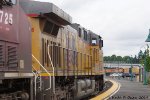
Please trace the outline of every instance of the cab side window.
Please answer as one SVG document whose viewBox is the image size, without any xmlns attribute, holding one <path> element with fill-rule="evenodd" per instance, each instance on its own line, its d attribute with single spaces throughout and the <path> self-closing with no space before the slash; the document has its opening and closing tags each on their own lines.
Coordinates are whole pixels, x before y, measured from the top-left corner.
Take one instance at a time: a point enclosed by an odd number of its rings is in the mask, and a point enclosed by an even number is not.
<svg viewBox="0 0 150 100">
<path fill-rule="evenodd" d="M 87 31 L 84 30 L 84 40 L 87 40 Z"/>
<path fill-rule="evenodd" d="M 97 40 L 96 39 L 92 39 L 92 45 L 96 45 L 97 44 Z"/>
<path fill-rule="evenodd" d="M 80 27 L 79 30 L 79 37 L 81 37 L 82 31 Z"/>
<path fill-rule="evenodd" d="M 48 34 L 50 34 L 56 36 L 57 36 L 57 35 L 59 31 L 60 26 L 59 28 L 59 26 L 49 21 L 46 21 L 43 31 Z"/>
</svg>

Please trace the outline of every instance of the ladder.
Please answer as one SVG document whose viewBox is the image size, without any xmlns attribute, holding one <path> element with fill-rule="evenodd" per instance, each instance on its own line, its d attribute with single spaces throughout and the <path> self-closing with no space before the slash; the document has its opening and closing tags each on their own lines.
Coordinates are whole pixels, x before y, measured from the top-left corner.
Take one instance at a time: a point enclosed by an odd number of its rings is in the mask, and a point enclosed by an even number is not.
<svg viewBox="0 0 150 100">
<path fill-rule="evenodd" d="M 35 70 L 37 69 L 33 66 L 32 66 L 34 70 L 35 71 L 32 71 L 34 75 L 34 88 L 35 96 L 36 98 L 37 89 L 40 91 L 42 91 L 42 76 L 41 78 L 42 71 L 40 70 L 41 71 Z M 32 56 L 35 60 L 40 66 L 41 70 L 42 69 L 48 74 L 49 78 L 49 87 L 46 89 L 44 90 L 46 91 L 50 90 L 52 86 L 51 83 L 52 85 L 52 78 L 50 77 L 52 77 L 51 73 L 48 72 L 48 71 L 40 62 L 33 54 Z"/>
<path fill-rule="evenodd" d="M 51 45 L 49 45 L 47 46 L 48 50 L 48 57 L 53 71 L 51 76 L 51 73 L 49 72 L 48 71 L 40 62 L 32 53 L 32 56 L 35 60 L 40 66 L 41 70 L 42 69 L 48 74 L 49 78 L 49 88 L 45 89 L 45 91 L 47 91 L 51 89 L 52 87 L 53 91 L 54 95 L 55 93 L 55 70 L 51 57 L 50 52 L 49 54 L 50 50 L 49 49 Z M 42 71 L 40 70 L 41 71 L 35 70 L 37 69 L 33 66 L 32 66 L 34 70 L 35 71 L 32 71 L 34 75 L 34 88 L 35 96 L 36 98 L 37 89 L 40 91 L 42 91 L 42 79 L 41 75 Z M 52 82 L 52 75 L 53 77 L 53 84 Z M 53 85 L 53 89 L 52 86 L 52 84 Z"/>
<path fill-rule="evenodd" d="M 53 92 L 55 95 L 55 70 L 51 57 L 50 52 L 49 54 L 50 50 L 49 49 L 51 45 L 48 44 L 48 48 L 47 46 L 48 50 L 48 57 L 50 61 L 53 71 Z"/>
<path fill-rule="evenodd" d="M 36 70 L 36 69 L 32 64 L 32 68 L 35 70 L 31 72 L 33 73 L 35 77 L 34 78 L 34 82 L 37 84 L 34 84 L 35 94 L 36 97 L 37 88 L 40 92 L 42 89 L 42 82 L 41 71 Z M 38 84 L 39 84 L 39 85 L 38 86 Z"/>
</svg>

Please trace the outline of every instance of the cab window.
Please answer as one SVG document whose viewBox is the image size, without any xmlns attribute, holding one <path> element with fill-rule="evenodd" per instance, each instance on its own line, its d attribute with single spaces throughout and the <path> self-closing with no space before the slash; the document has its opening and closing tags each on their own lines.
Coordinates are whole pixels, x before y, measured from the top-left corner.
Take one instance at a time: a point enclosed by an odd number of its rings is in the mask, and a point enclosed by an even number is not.
<svg viewBox="0 0 150 100">
<path fill-rule="evenodd" d="M 80 27 L 79 30 L 79 37 L 81 37 L 82 31 Z"/>
<path fill-rule="evenodd" d="M 96 45 L 97 44 L 97 40 L 96 39 L 92 39 L 92 45 Z"/>
<path fill-rule="evenodd" d="M 14 4 L 16 4 L 17 0 L 12 0 L 10 1 Z"/>
<path fill-rule="evenodd" d="M 87 40 L 87 31 L 84 30 L 84 40 Z"/>
<path fill-rule="evenodd" d="M 12 4 L 16 4 L 16 0 L 7 0 L 5 1 Z"/>
<path fill-rule="evenodd" d="M 56 36 L 57 36 L 57 35 L 59 31 L 60 26 L 59 28 L 59 26 L 49 21 L 45 21 L 47 22 L 45 23 L 43 31 L 48 34 L 50 34 Z"/>
<path fill-rule="evenodd" d="M 101 40 L 100 39 L 99 44 L 100 50 L 103 46 L 103 40 Z"/>
</svg>

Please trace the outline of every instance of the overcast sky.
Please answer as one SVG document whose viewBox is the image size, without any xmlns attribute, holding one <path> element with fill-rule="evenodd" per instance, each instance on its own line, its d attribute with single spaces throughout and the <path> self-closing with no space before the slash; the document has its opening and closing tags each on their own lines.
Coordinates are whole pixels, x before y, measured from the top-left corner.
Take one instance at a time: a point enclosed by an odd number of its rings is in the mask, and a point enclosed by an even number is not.
<svg viewBox="0 0 150 100">
<path fill-rule="evenodd" d="M 104 40 L 104 55 L 110 55 L 114 54 L 123 56 L 126 55 L 133 55 L 133 56 L 139 52 L 141 46 L 144 45 L 144 41 L 145 41 L 149 32 L 150 24 L 150 0 L 37 0 L 40 1 L 52 2 L 53 3 L 65 11 L 73 17 L 73 22 L 81 24 L 84 27 L 102 36 Z"/>
</svg>

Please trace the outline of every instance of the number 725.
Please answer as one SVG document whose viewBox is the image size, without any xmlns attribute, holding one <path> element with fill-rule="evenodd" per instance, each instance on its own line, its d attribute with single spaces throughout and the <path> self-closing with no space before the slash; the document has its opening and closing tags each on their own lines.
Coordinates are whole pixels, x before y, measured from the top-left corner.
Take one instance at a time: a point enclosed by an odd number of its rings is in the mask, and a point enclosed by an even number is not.
<svg viewBox="0 0 150 100">
<path fill-rule="evenodd" d="M 4 24 L 13 24 L 13 14 L 2 11 L 0 11 L 0 23 L 3 23 L 4 21 Z"/>
</svg>

